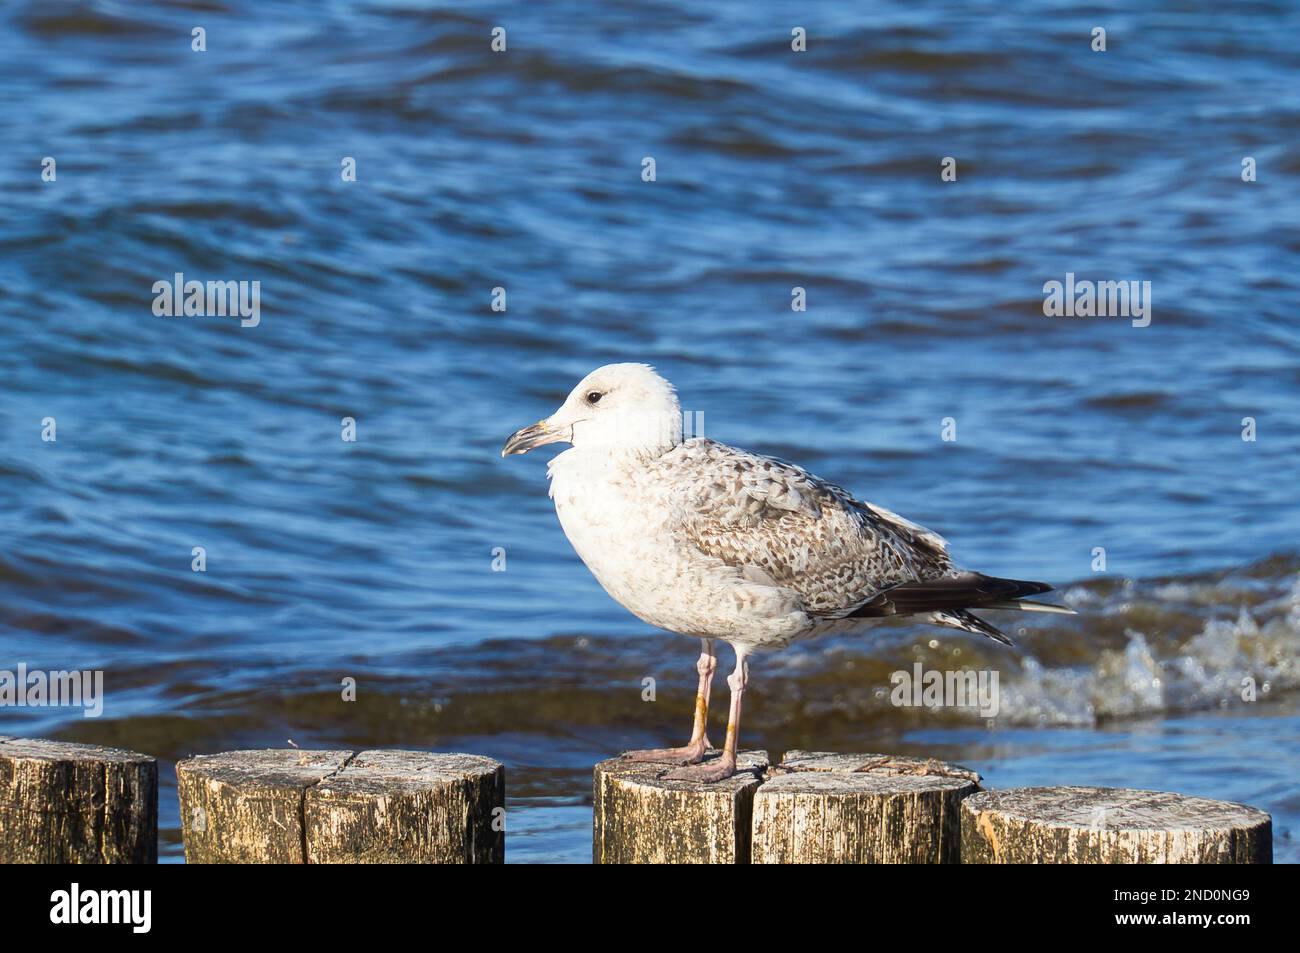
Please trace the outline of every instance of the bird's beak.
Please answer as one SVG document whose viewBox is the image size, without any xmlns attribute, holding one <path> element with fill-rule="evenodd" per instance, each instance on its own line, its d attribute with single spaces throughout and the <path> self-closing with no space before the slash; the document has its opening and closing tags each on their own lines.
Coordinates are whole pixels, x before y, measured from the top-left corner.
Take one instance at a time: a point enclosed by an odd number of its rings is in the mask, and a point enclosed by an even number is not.
<svg viewBox="0 0 1300 953">
<path fill-rule="evenodd" d="M 541 445 L 570 439 L 569 427 L 552 428 L 545 419 L 535 424 L 524 428 L 514 433 L 506 442 L 501 451 L 501 456 L 505 457 L 514 454 L 523 454 Z"/>
</svg>

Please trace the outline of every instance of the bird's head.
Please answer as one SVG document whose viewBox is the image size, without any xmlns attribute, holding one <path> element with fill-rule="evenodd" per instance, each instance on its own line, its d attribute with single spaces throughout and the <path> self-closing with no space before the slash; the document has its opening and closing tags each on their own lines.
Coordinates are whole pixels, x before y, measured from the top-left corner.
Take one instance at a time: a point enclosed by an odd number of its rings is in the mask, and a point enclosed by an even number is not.
<svg viewBox="0 0 1300 953">
<path fill-rule="evenodd" d="M 620 363 L 603 366 L 590 373 L 573 389 L 560 407 L 549 417 L 512 435 L 501 450 L 502 456 L 521 454 L 547 443 L 567 442 L 584 451 L 656 456 L 679 444 L 682 438 L 682 422 L 680 406 L 672 385 L 646 364 Z"/>
</svg>

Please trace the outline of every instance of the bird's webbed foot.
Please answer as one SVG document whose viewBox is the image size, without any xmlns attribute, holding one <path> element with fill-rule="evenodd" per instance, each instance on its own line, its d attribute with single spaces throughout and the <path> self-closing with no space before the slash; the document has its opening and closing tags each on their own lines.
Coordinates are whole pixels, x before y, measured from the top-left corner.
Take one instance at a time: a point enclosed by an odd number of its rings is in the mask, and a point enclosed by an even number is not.
<svg viewBox="0 0 1300 953">
<path fill-rule="evenodd" d="M 690 766 L 673 769 L 660 777 L 664 780 L 680 780 L 701 783 L 715 783 L 731 777 L 736 773 L 737 768 L 735 754 L 724 751 L 721 757 Z"/>
<path fill-rule="evenodd" d="M 706 736 L 699 740 L 680 747 L 628 751 L 619 756 L 624 760 L 635 762 L 656 762 L 683 765 L 695 765 L 702 761 L 711 747 Z"/>
</svg>

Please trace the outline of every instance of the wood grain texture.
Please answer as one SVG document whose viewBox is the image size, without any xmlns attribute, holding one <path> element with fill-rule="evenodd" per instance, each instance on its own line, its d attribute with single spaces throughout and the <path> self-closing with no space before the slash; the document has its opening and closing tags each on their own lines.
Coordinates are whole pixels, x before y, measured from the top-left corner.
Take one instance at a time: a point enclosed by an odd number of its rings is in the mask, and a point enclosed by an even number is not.
<svg viewBox="0 0 1300 953">
<path fill-rule="evenodd" d="M 504 767 L 490 758 L 464 754 L 430 754 L 406 751 L 362 751 L 341 770 L 307 791 L 305 809 L 309 863 L 504 863 L 504 819 L 493 812 L 504 809 Z"/>
<path fill-rule="evenodd" d="M 346 750 L 318 751 L 272 749 L 237 751 L 194 757 L 176 765 L 186 863 L 305 863 L 306 837 L 303 822 L 303 805 L 307 790 L 341 769 L 354 753 Z"/>
<path fill-rule="evenodd" d="M 766 751 L 741 751 L 737 757 L 738 771 L 732 778 L 713 784 L 663 780 L 660 776 L 672 769 L 673 765 L 631 762 L 616 758 L 595 765 L 593 780 L 593 861 L 598 864 L 637 863 L 691 863 L 728 864 L 749 863 L 752 802 L 769 762 Z"/>
<path fill-rule="evenodd" d="M 158 767 L 155 758 L 122 749 L 0 736 L 0 863 L 156 863 L 157 856 Z"/>
<path fill-rule="evenodd" d="M 1128 864 L 1173 863 L 1206 864 L 1235 863 L 1272 863 L 1271 818 L 1267 813 L 1245 805 L 1162 792 L 1084 787 L 1038 787 L 983 792 L 962 803 L 962 860 L 966 863 L 1047 863 Z"/>
<path fill-rule="evenodd" d="M 932 760 L 883 755 L 790 751 L 754 796 L 752 855 L 753 863 L 955 863 L 960 861 L 960 803 L 978 790 L 978 775 L 969 769 Z"/>
<path fill-rule="evenodd" d="M 178 763 L 177 772 L 186 860 L 191 863 L 498 863 L 504 861 L 504 768 L 497 762 L 481 756 L 404 751 L 309 751 L 274 749 L 204 755 Z"/>
</svg>

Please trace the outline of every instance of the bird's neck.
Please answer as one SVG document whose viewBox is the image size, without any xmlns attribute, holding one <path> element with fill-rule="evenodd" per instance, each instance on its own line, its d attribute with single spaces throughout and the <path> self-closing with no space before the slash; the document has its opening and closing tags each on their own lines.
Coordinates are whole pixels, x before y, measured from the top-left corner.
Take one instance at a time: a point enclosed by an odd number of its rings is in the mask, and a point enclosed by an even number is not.
<svg viewBox="0 0 1300 953">
<path fill-rule="evenodd" d="M 630 476 L 674 448 L 674 444 L 663 445 L 593 446 L 576 445 L 558 455 L 549 462 L 547 474 L 553 485 L 557 482 L 623 482 Z"/>
</svg>

